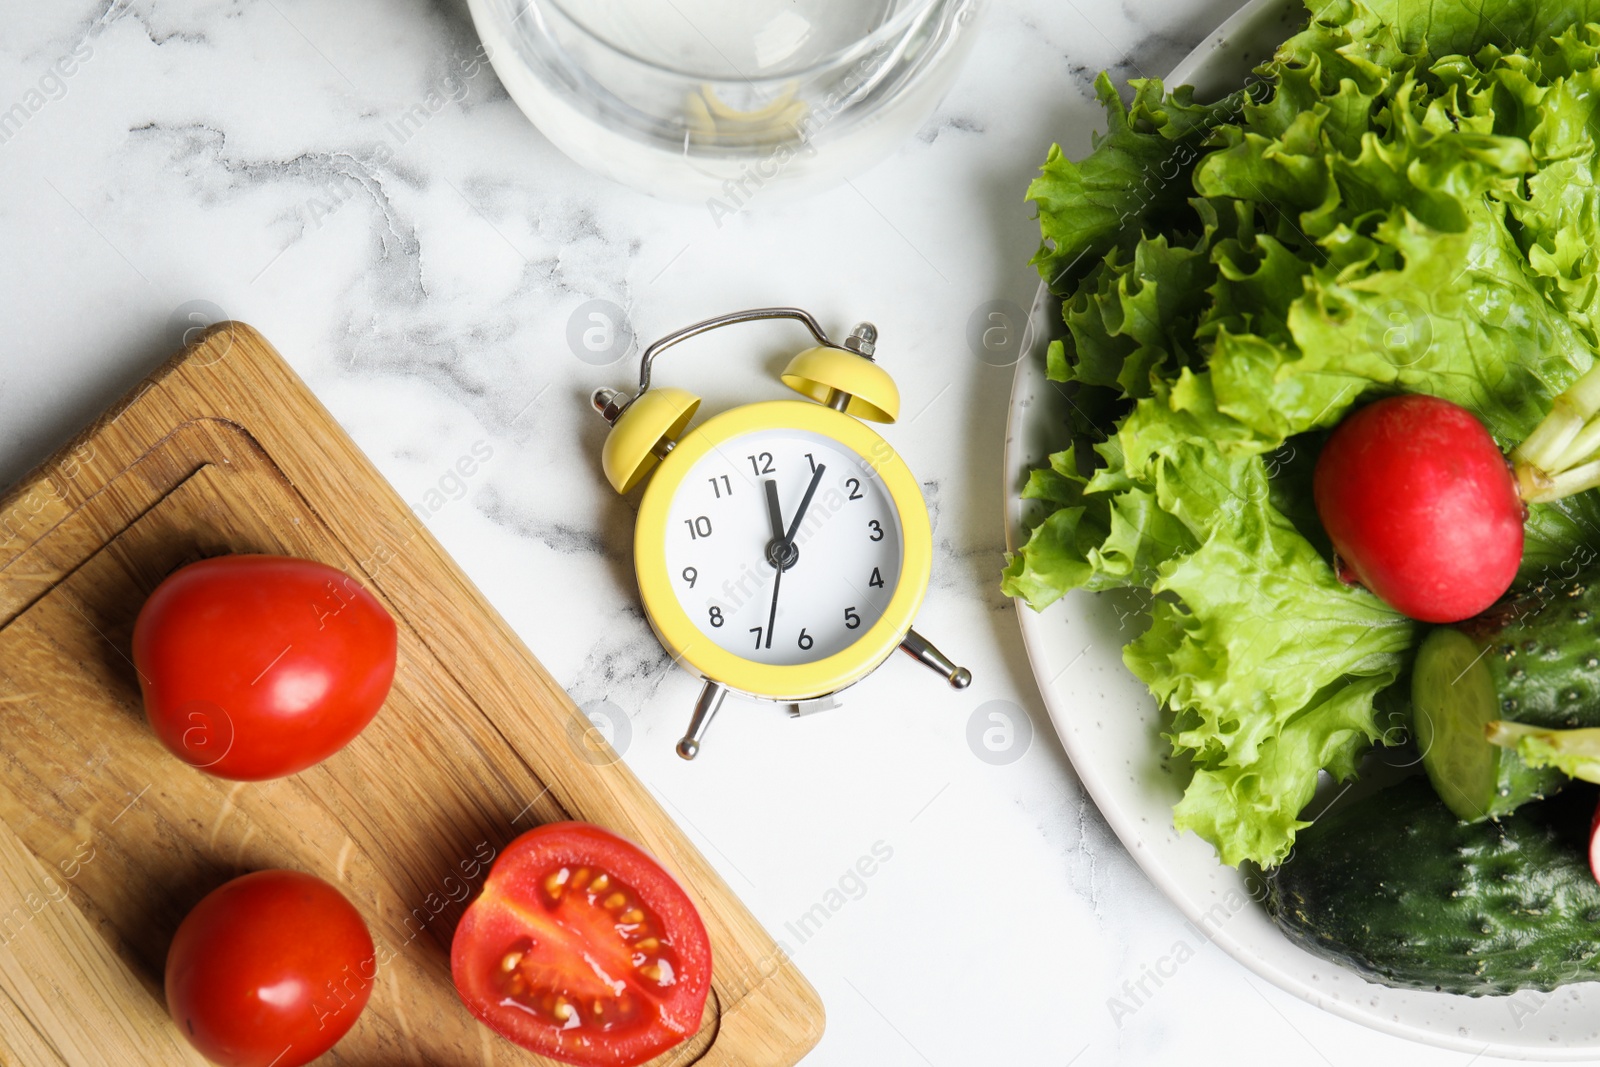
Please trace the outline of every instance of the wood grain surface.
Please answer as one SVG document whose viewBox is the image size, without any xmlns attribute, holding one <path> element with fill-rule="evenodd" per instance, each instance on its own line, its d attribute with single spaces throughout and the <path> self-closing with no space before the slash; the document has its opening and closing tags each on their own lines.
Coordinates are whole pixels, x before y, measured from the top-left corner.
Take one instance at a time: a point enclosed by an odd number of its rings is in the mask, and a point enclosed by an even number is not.
<svg viewBox="0 0 1600 1067">
<path fill-rule="evenodd" d="M 160 985 L 166 947 L 186 911 L 210 890 L 246 870 L 288 866 L 334 881 L 368 919 L 381 964 L 370 1004 L 351 1033 L 319 1063 L 359 1065 L 546 1063 L 477 1025 L 456 997 L 449 979 L 449 938 L 494 855 L 524 829 L 568 817 L 597 822 L 641 844 L 688 887 L 712 935 L 714 984 L 698 1034 L 654 1063 L 758 1067 L 794 1064 L 820 1037 L 824 1015 L 815 992 L 625 766 L 588 729 L 587 721 L 271 347 L 247 325 L 223 322 L 170 361 L 0 500 L 0 922 L 0 1055 L 24 1066 L 201 1062 L 168 1019 Z M 374 722 L 340 754 L 301 774 L 262 784 L 216 780 L 168 755 L 145 724 L 128 644 L 140 604 L 165 575 L 189 561 L 230 552 L 271 552 L 316 559 L 344 570 L 380 598 L 399 624 L 399 665 L 392 694 Z"/>
</svg>

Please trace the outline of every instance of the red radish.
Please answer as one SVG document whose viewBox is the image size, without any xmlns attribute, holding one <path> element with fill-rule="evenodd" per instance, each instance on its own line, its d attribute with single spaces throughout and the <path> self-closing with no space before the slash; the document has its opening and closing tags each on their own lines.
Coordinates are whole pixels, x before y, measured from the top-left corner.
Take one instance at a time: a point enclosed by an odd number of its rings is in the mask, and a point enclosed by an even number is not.
<svg viewBox="0 0 1600 1067">
<path fill-rule="evenodd" d="M 1509 589 L 1521 561 L 1525 510 L 1511 466 L 1481 422 L 1468 411 L 1448 401 L 1424 395 L 1401 395 L 1380 400 L 1348 416 L 1328 439 L 1316 464 L 1313 489 L 1316 508 L 1336 551 L 1341 579 L 1362 584 L 1400 612 L 1423 622 L 1446 623 L 1464 620 L 1489 607 Z"/>
<path fill-rule="evenodd" d="M 1598 806 L 1591 823 L 1589 847 L 1589 860 L 1592 874 L 1600 881 L 1600 806 Z"/>
<path fill-rule="evenodd" d="M 1463 620 L 1489 607 L 1509 589 L 1520 563 L 1527 504 L 1542 504 L 1600 487 L 1600 364 L 1599 360 L 1554 399 L 1547 415 L 1506 459 L 1482 424 L 1465 409 L 1442 399 L 1417 394 L 1380 400 L 1348 416 L 1330 437 L 1318 460 L 1313 485 L 1316 509 L 1333 544 L 1340 579 L 1365 586 L 1395 608 L 1420 621 L 1445 623 Z"/>
</svg>

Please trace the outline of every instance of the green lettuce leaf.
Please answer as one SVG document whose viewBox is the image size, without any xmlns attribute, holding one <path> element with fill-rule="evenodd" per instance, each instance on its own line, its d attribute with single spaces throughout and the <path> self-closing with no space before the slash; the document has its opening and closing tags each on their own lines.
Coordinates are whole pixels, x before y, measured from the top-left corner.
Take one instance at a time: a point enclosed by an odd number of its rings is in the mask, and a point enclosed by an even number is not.
<svg viewBox="0 0 1600 1067">
<path fill-rule="evenodd" d="M 1071 447 L 1031 480 L 1026 494 L 1055 507 L 1005 567 L 1003 589 L 1040 609 L 1069 592 L 1136 586 L 1152 593 L 1149 628 L 1124 649 L 1124 661 L 1169 711 L 1169 741 L 1194 769 L 1174 821 L 1214 844 L 1225 863 L 1275 864 L 1287 854 L 1322 770 L 1346 778 L 1369 745 L 1399 739 L 1380 710 L 1409 665 L 1418 629 L 1370 594 L 1337 580 L 1309 495 L 1309 474 L 1323 435 L 1357 405 L 1397 391 L 1436 394 L 1471 409 L 1507 449 L 1532 430 L 1556 394 L 1592 364 L 1600 337 L 1600 122 L 1600 1 L 1428 0 L 1318 1 L 1316 17 L 1259 69 L 1255 85 L 1207 108 L 1150 80 L 1133 81 L 1129 107 L 1099 80 L 1110 131 L 1076 164 L 1054 149 L 1027 195 L 1038 208 L 1043 242 L 1034 264 L 1061 300 L 1067 334 L 1049 351 L 1048 374 L 1072 390 Z M 1535 582 L 1600 533 L 1600 508 L 1592 492 L 1532 510 L 1522 580 Z"/>
<path fill-rule="evenodd" d="M 1158 230 L 1179 224 L 1188 192 L 1183 178 L 1190 170 L 1203 137 L 1236 110 L 1243 91 L 1212 105 L 1196 105 L 1187 86 L 1165 96 L 1158 80 L 1134 80 L 1132 103 L 1125 109 L 1109 77 L 1102 71 L 1095 83 L 1096 94 L 1107 111 L 1108 132 L 1093 139 L 1094 151 L 1079 164 L 1065 158 L 1058 145 L 1051 148 L 1040 177 L 1030 187 L 1026 198 L 1039 204 L 1042 242 L 1033 262 L 1053 288 L 1068 284 L 1081 260 L 1092 261 L 1147 226 Z"/>
</svg>

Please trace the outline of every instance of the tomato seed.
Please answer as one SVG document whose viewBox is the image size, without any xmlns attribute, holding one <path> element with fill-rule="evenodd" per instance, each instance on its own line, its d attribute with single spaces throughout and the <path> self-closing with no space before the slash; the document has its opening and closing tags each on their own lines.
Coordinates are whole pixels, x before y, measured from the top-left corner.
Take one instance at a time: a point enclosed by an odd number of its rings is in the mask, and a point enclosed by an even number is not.
<svg viewBox="0 0 1600 1067">
<path fill-rule="evenodd" d="M 580 910 L 586 906 L 608 914 L 620 949 L 630 954 L 629 966 L 648 992 L 645 1001 L 677 984 L 672 946 L 660 936 L 659 920 L 637 900 L 631 886 L 623 880 L 591 867 L 561 866 L 553 870 L 546 868 L 536 882 L 548 907 Z M 600 1033 L 636 1025 L 645 1006 L 625 992 L 614 996 L 590 992 L 585 983 L 571 984 L 560 968 L 541 958 L 545 951 L 534 939 L 522 937 L 501 945 L 496 974 L 499 993 L 562 1031 L 585 1027 Z M 568 893 L 576 894 L 571 901 L 565 900 Z M 580 989 L 588 999 L 575 995 Z"/>
</svg>

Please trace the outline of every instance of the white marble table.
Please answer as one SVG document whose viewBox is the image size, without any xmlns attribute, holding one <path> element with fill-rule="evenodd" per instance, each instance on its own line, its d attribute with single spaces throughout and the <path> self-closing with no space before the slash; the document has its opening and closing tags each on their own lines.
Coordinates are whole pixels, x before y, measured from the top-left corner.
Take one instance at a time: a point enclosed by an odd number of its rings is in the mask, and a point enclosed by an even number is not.
<svg viewBox="0 0 1600 1067">
<path fill-rule="evenodd" d="M 1094 1065 L 1182 1057 L 1197 1063 L 1466 1064 L 1468 1056 L 1405 1043 L 1320 1012 L 1269 986 L 1200 938 L 1148 884 L 1082 793 L 1043 712 L 998 575 L 1002 546 L 1000 463 L 1009 372 L 976 359 L 965 342 L 969 316 L 990 300 L 1029 301 L 1036 230 L 1021 194 L 1052 139 L 1081 152 L 1098 120 L 1089 81 L 1104 66 L 1118 76 L 1163 72 L 1229 12 L 1230 0 L 1023 0 L 990 8 L 972 61 L 935 117 L 888 160 L 846 186 L 793 205 L 754 201 L 731 219 L 652 200 L 585 175 L 527 124 L 489 70 L 449 80 L 478 45 L 462 1 L 65 0 L 8 6 L 0 46 L 0 110 L 23 102 L 26 120 L 0 128 L 0 307 L 0 485 L 13 481 L 173 349 L 188 311 L 243 318 L 267 334 L 402 494 L 579 703 L 620 708 L 626 758 L 822 992 L 828 1031 L 807 1065 Z M 881 328 L 880 357 L 904 391 L 905 419 L 888 434 L 926 485 L 938 554 L 919 628 L 975 673 L 972 689 L 956 694 L 901 656 L 856 689 L 844 709 L 793 722 L 771 709 L 728 705 L 695 765 L 673 755 L 697 686 L 667 662 L 642 620 L 629 566 L 632 508 L 603 485 L 596 459 L 603 426 L 584 404 L 594 386 L 627 384 L 635 368 L 582 362 L 565 341 L 569 315 L 592 298 L 617 303 L 646 338 L 716 312 L 760 304 L 800 303 L 838 330 L 869 317 Z M 705 395 L 707 410 L 782 393 L 771 372 L 801 342 L 792 326 L 775 325 L 673 352 L 662 377 Z M 1018 759 L 1000 766 L 978 758 L 966 742 L 970 717 L 990 701 L 1008 702 L 1033 735 Z M 453 482 L 452 464 L 482 441 L 493 455 L 469 481 Z M 443 100 L 403 132 L 394 122 L 439 88 Z M 869 880 L 852 873 L 860 856 L 881 860 Z M 51 78 L 54 63 L 72 54 L 70 78 Z"/>
</svg>

